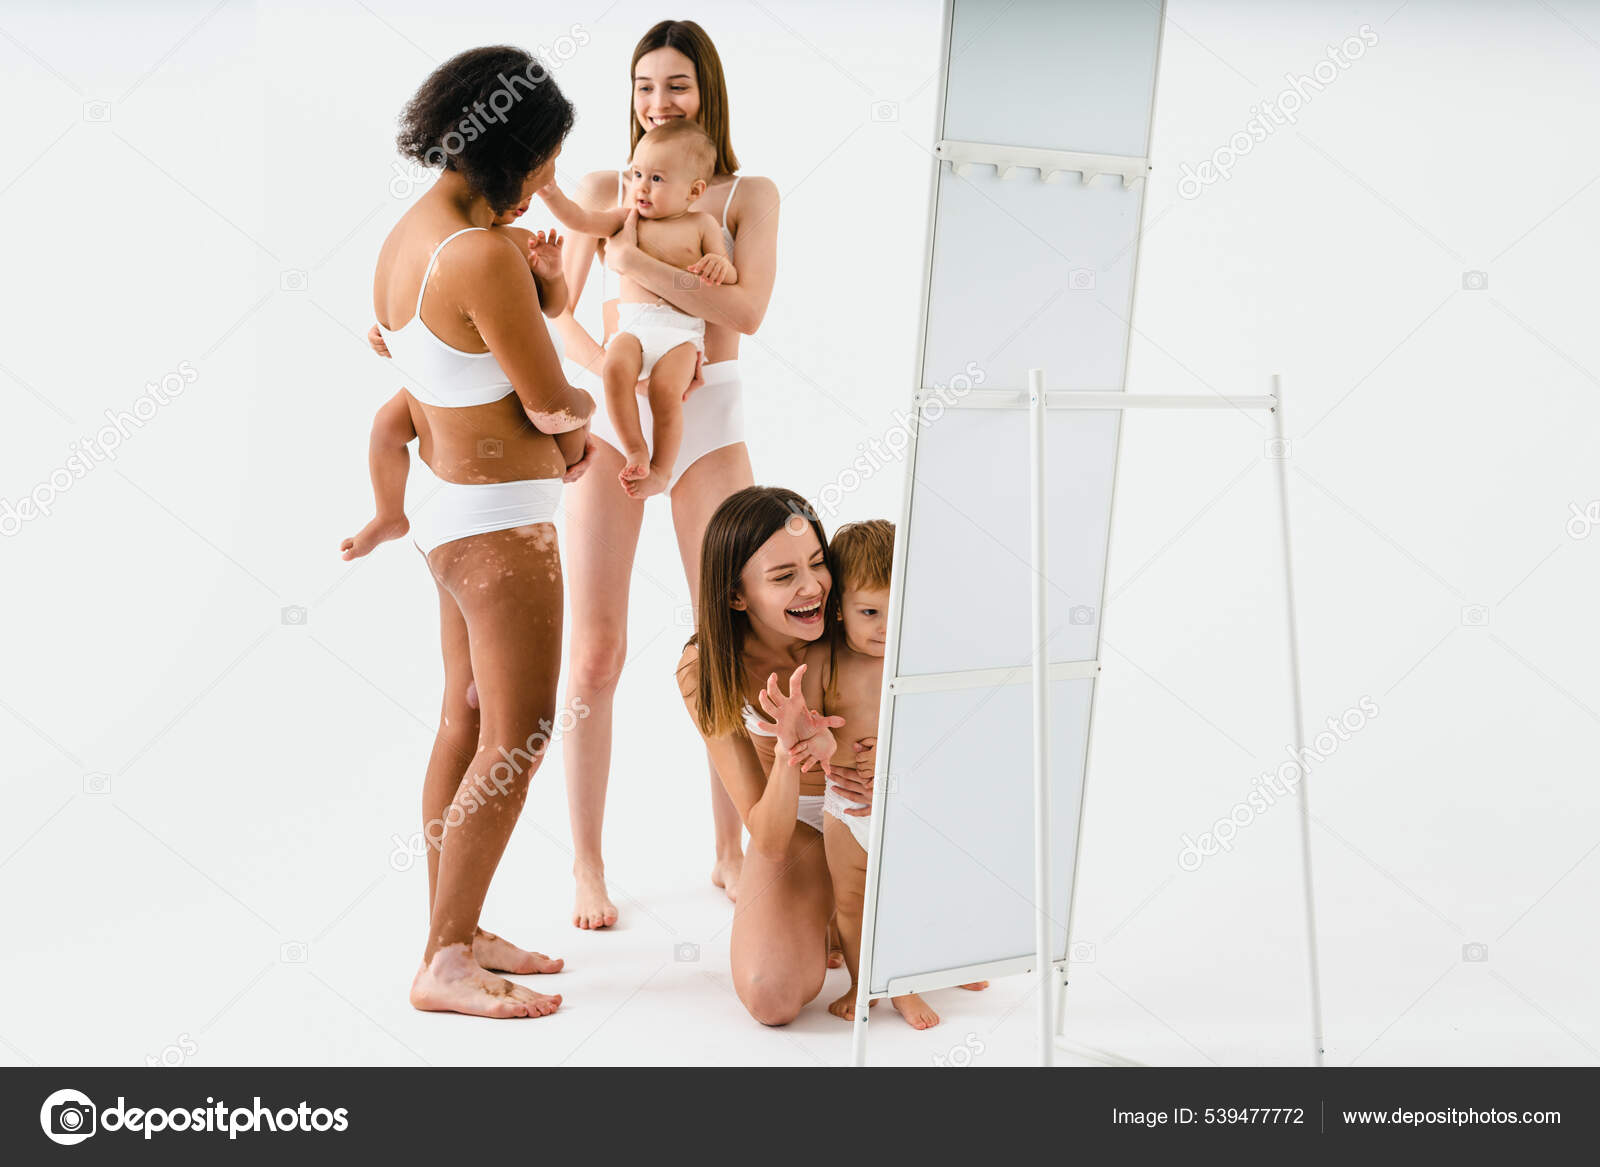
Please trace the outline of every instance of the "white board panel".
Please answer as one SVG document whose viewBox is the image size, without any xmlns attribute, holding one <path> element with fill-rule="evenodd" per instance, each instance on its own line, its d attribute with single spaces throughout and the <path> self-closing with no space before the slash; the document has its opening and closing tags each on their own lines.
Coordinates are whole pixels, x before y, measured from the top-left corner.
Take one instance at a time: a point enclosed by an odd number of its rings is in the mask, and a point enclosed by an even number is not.
<svg viewBox="0 0 1600 1167">
<path fill-rule="evenodd" d="M 905 745 L 883 783 L 894 793 L 883 805 L 886 817 L 878 907 L 877 957 L 871 972 L 872 992 L 883 992 L 890 979 L 1027 955 L 1034 949 L 1032 782 L 1027 749 L 1031 691 L 1026 684 L 989 689 L 913 694 L 896 700 L 892 738 Z M 1063 880 L 1074 863 L 1090 699 L 1090 680 L 1065 680 L 1051 685 L 1053 750 L 1052 765 L 1054 863 Z M 1065 956 L 1067 899 L 1056 904 L 1052 952 Z"/>
<path fill-rule="evenodd" d="M 948 139 L 1141 157 L 1146 155 L 1156 65 L 1160 4 L 1146 0 L 956 0 L 951 36 L 951 62 L 946 91 L 944 135 Z"/>
<path fill-rule="evenodd" d="M 1046 367 L 1052 389 L 1118 390 L 1122 387 L 1143 181 L 1125 189 L 1117 176 L 1101 176 L 1085 187 L 1075 174 L 1047 184 L 1036 171 L 1021 171 L 1002 181 L 993 167 L 975 166 L 962 178 L 945 166 L 939 183 L 923 374 L 925 387 L 949 385 L 959 376 L 973 377 L 974 364 L 987 384 L 1022 389 L 1029 367 Z"/>
<path fill-rule="evenodd" d="M 910 582 L 904 598 L 898 675 L 1021 666 L 1024 680 L 1031 655 L 1029 475 L 1026 455 L 1028 413 L 1022 409 L 950 409 L 920 431 L 904 571 Z M 1051 499 L 1048 557 L 1050 661 L 1093 660 L 1098 636 L 1119 412 L 1067 410 L 1047 416 L 1047 486 Z M 1028 733 L 1019 739 L 1025 757 Z"/>
</svg>

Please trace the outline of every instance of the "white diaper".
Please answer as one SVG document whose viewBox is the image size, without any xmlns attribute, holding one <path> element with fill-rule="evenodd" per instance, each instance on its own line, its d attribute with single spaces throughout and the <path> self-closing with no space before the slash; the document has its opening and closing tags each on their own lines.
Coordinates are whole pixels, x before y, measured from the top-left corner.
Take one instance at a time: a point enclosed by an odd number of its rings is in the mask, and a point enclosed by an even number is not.
<svg viewBox="0 0 1600 1167">
<path fill-rule="evenodd" d="M 843 811 L 858 809 L 866 805 L 852 802 L 836 792 L 830 783 L 823 799 L 823 812 L 846 825 L 857 842 L 865 852 L 868 847 L 870 816 L 846 815 Z"/>
<path fill-rule="evenodd" d="M 672 349 L 684 343 L 691 343 L 704 355 L 704 319 L 687 315 L 665 304 L 623 302 L 618 303 L 618 335 L 625 333 L 635 336 L 644 354 L 640 377 L 648 376 L 659 359 Z"/>
</svg>

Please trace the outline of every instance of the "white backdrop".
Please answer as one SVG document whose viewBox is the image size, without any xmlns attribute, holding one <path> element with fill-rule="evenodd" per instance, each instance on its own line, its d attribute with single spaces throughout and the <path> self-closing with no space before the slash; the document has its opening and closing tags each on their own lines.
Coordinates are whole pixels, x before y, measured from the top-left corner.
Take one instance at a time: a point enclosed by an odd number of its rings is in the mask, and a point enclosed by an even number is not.
<svg viewBox="0 0 1600 1167">
<path fill-rule="evenodd" d="M 395 113 L 434 63 L 474 43 L 551 44 L 578 23 L 589 39 L 557 74 L 581 115 L 560 167 L 568 177 L 621 161 L 627 55 L 660 8 L 597 2 L 535 19 L 525 5 L 327 4 L 8 5 L 0 20 L 0 94 L 15 113 L 0 182 L 7 251 L 0 384 L 0 574 L 8 603 L 0 708 L 8 830 L 0 849 L 0 1059 L 12 1062 L 845 1063 L 849 1028 L 824 1012 L 842 977 L 786 1031 L 763 1031 L 742 1013 L 727 982 L 727 905 L 706 881 L 711 849 L 702 755 L 669 685 L 687 602 L 664 504 L 651 506 L 635 581 L 606 846 L 625 925 L 612 935 L 573 931 L 559 753 L 541 775 L 486 912 L 486 924 L 570 960 L 556 1018 L 503 1028 L 412 1013 L 403 996 L 423 939 L 424 876 L 391 865 L 392 836 L 411 833 L 439 684 L 432 589 L 414 552 L 396 545 L 351 569 L 334 549 L 366 517 L 365 428 L 392 379 L 363 346 L 375 249 L 410 197 L 391 150 Z M 1128 389 L 1259 393 L 1281 371 L 1288 408 L 1308 710 L 1314 727 L 1371 697 L 1380 712 L 1311 770 L 1330 1063 L 1600 1061 L 1591 906 L 1600 887 L 1595 578 L 1600 538 L 1573 517 L 1599 499 L 1593 273 L 1600 258 L 1600 160 L 1593 143 L 1600 5 L 1172 2 L 1167 16 Z M 1130 415 L 1125 435 L 1067 1025 L 1080 1038 L 1156 1062 L 1300 1061 L 1305 1045 L 1290 813 L 1246 803 L 1257 776 L 1282 761 L 1286 721 L 1264 432 L 1243 416 L 1209 449 L 1170 417 Z M 699 4 L 730 75 L 737 151 L 784 194 L 777 292 L 762 332 L 746 342 L 747 418 L 757 478 L 816 495 L 898 420 L 910 393 L 937 28 L 936 3 L 790 4 Z M 873 1060 L 928 1064 L 965 1048 L 983 1065 L 1031 1060 L 1027 984 L 935 999 L 947 1024 L 926 1034 L 876 1025 Z M 1210 183 L 1179 181 L 1363 24 L 1378 41 Z M 4 519 L 87 438 L 186 363 L 194 381 L 129 430 L 116 455 L 55 492 L 48 517 Z M 898 514 L 901 469 L 892 463 L 843 497 L 828 522 Z M 1243 805 L 1233 847 L 1186 871 L 1182 848 Z"/>
</svg>

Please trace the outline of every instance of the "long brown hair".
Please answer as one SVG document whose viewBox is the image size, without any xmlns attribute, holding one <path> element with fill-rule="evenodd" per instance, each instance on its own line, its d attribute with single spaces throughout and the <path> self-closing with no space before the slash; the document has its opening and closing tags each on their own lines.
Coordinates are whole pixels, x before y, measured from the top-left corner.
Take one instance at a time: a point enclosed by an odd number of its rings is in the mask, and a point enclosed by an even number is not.
<svg viewBox="0 0 1600 1167">
<path fill-rule="evenodd" d="M 742 708 L 744 703 L 743 648 L 749 628 L 749 613 L 732 608 L 744 567 L 766 540 L 797 518 L 811 524 L 831 575 L 833 564 L 827 536 L 813 508 L 800 494 L 784 488 L 753 485 L 734 492 L 720 504 L 709 521 L 703 540 L 700 564 L 700 586 L 695 631 L 687 643 L 697 647 L 698 661 L 697 719 L 699 731 L 707 737 L 726 736 L 743 729 Z"/>
<path fill-rule="evenodd" d="M 697 121 L 717 147 L 716 174 L 732 174 L 739 170 L 739 162 L 731 146 L 729 98 L 720 58 L 710 38 L 698 24 L 692 21 L 668 21 L 659 22 L 645 33 L 635 48 L 630 66 L 630 96 L 629 100 L 630 158 L 644 131 L 635 112 L 632 88 L 639 60 L 646 54 L 664 47 L 672 48 L 687 57 L 693 63 L 700 92 L 700 107 Z"/>
</svg>

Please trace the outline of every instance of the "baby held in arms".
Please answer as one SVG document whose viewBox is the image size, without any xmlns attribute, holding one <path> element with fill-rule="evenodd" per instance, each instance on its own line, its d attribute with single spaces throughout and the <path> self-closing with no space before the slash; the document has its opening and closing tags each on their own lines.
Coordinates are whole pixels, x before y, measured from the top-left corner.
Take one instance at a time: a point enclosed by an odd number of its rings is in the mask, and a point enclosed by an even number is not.
<svg viewBox="0 0 1600 1167">
<path fill-rule="evenodd" d="M 642 499 L 664 491 L 670 479 L 683 440 L 682 402 L 704 353 L 705 320 L 681 312 L 626 276 L 621 281 L 617 332 L 608 343 L 603 368 L 606 408 L 622 444 L 626 464 L 618 476 L 629 497 Z M 571 231 L 602 238 L 612 237 L 636 211 L 639 249 L 656 259 L 714 285 L 734 285 L 738 275 L 725 251 L 720 225 L 713 215 L 688 209 L 703 193 L 715 171 L 716 147 L 702 128 L 686 119 L 674 119 L 645 133 L 636 146 L 626 174 L 626 204 L 599 212 L 585 209 L 565 196 L 553 182 L 539 192 L 554 216 Z M 648 378 L 646 393 L 653 417 L 653 435 L 647 445 L 635 393 L 641 378 Z"/>
<path fill-rule="evenodd" d="M 869 777 L 873 770 L 881 695 L 895 526 L 885 519 L 841 525 L 829 543 L 835 570 L 833 633 L 810 646 L 807 653 L 806 705 L 826 717 L 843 717 L 844 726 L 824 730 L 796 745 L 790 757 L 802 766 L 834 764 Z M 853 1020 L 857 989 L 871 806 L 851 802 L 830 780 L 823 803 L 825 852 L 834 890 L 837 924 L 851 981 L 850 990 L 828 1006 L 831 1014 Z M 938 1014 L 916 993 L 891 997 L 892 1006 L 916 1029 L 929 1028 L 939 1023 Z M 987 988 L 987 981 L 959 986 L 972 991 Z"/>
</svg>

